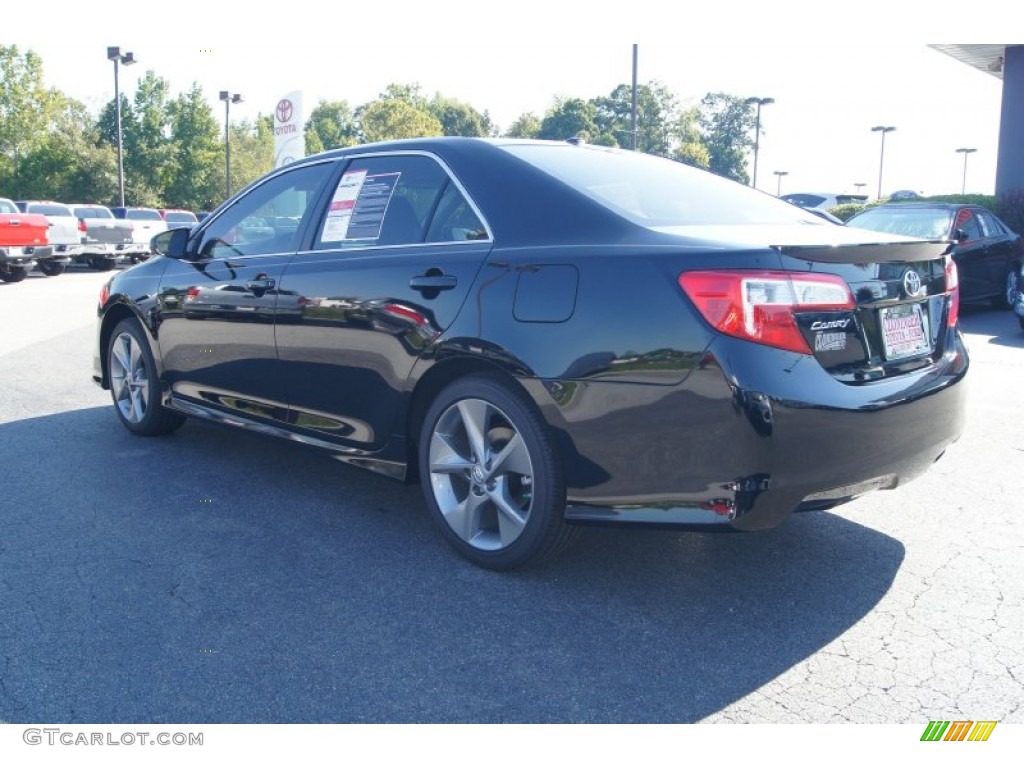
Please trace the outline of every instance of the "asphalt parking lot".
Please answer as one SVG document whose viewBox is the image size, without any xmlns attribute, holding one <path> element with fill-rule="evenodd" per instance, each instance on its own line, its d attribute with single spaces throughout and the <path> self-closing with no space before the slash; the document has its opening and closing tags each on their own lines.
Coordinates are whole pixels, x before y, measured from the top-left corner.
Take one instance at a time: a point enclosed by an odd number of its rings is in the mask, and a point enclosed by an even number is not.
<svg viewBox="0 0 1024 768">
<path fill-rule="evenodd" d="M 973 359 L 967 431 L 927 475 L 902 488 L 869 496 L 830 512 L 802 514 L 770 533 L 731 535 L 589 529 L 562 559 L 523 573 L 499 574 L 478 570 L 453 554 L 431 527 L 418 490 L 337 463 L 305 448 L 192 421 L 170 439 L 135 439 L 119 426 L 104 393 L 90 379 L 96 296 L 107 275 L 75 267 L 63 276 L 0 285 L 0 721 L 94 723 L 321 722 L 798 722 L 909 723 L 961 719 L 1024 723 L 1024 415 L 1024 336 L 1011 312 L 965 311 L 962 320 Z"/>
</svg>

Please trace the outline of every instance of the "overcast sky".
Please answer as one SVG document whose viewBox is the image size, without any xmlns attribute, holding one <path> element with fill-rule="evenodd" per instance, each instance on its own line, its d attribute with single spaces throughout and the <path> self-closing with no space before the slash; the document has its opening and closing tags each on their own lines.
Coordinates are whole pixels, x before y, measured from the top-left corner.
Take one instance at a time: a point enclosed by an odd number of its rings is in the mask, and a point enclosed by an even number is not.
<svg viewBox="0 0 1024 768">
<path fill-rule="evenodd" d="M 469 102 L 505 129 L 523 111 L 542 115 L 557 95 L 593 98 L 631 80 L 632 42 L 639 42 L 639 81 L 659 80 L 673 90 L 685 106 L 697 103 L 709 91 L 774 98 L 777 103 L 763 108 L 758 188 L 776 191 L 776 170 L 787 171 L 781 191 L 852 192 L 857 181 L 873 196 L 878 184 L 880 135 L 869 130 L 880 123 L 898 128 L 886 138 L 883 193 L 906 188 L 933 194 L 960 192 L 964 162 L 958 146 L 978 149 L 968 160 L 967 191 L 993 193 L 1002 81 L 925 46 L 927 42 L 993 41 L 978 30 L 1003 31 L 977 2 L 970 5 L 974 26 L 963 24 L 965 5 L 940 1 L 916 4 L 861 0 L 856 3 L 706 3 L 696 12 L 692 4 L 633 2 L 606 6 L 448 0 L 411 4 L 380 0 L 367 9 L 350 10 L 351 2 L 308 0 L 300 4 L 277 3 L 281 17 L 271 18 L 257 5 L 182 2 L 107 6 L 85 17 L 81 5 L 48 2 L 45 20 L 27 3 L 6 10 L 0 41 L 33 49 L 42 56 L 46 81 L 96 110 L 114 95 L 112 64 L 105 59 L 107 44 L 133 51 L 140 64 L 122 70 L 122 87 L 130 97 L 136 81 L 148 68 L 170 81 L 173 95 L 199 82 L 222 122 L 224 105 L 216 100 L 219 89 L 243 93 L 246 102 L 232 107 L 232 119 L 267 114 L 285 91 L 302 90 L 307 114 L 319 99 L 344 99 L 354 106 L 376 97 L 388 84 L 418 82 L 429 96 L 437 92 Z M 54 25 L 65 4 L 67 24 Z"/>
</svg>

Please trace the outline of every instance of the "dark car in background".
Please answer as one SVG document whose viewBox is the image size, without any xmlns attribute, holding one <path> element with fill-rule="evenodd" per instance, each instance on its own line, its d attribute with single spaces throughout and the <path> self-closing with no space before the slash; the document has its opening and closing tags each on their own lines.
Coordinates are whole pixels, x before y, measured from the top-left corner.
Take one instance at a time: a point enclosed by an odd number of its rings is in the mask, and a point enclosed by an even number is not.
<svg viewBox="0 0 1024 768">
<path fill-rule="evenodd" d="M 1024 248 L 1020 235 L 1012 231 L 990 211 L 982 206 L 950 203 L 917 202 L 886 204 L 861 212 L 847 221 L 847 226 L 926 239 L 948 240 L 953 243 L 952 256 L 958 267 L 961 300 L 965 302 L 990 302 L 999 309 L 1013 306 L 1018 288 L 1018 280 L 1024 261 Z"/>
<path fill-rule="evenodd" d="M 155 259 L 112 277 L 100 294 L 93 376 L 111 392 L 116 416 L 128 431 L 145 436 L 172 433 L 190 415 L 316 446 L 341 460 L 422 486 L 429 513 L 453 548 L 479 566 L 505 570 L 543 559 L 564 547 L 579 524 L 629 524 L 706 530 L 771 528 L 795 511 L 828 509 L 874 489 L 896 487 L 926 470 L 962 432 L 968 357 L 959 329 L 956 265 L 943 254 L 948 245 L 834 226 L 787 203 L 697 169 L 650 155 L 569 143 L 447 137 L 351 147 L 303 159 L 255 181 L 195 228 L 168 231 L 154 239 Z"/>
</svg>

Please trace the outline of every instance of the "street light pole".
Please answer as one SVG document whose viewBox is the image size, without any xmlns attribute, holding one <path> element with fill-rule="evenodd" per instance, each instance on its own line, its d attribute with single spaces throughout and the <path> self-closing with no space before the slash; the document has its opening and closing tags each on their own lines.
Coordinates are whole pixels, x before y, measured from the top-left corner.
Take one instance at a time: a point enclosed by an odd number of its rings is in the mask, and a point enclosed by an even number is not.
<svg viewBox="0 0 1024 768">
<path fill-rule="evenodd" d="M 969 154 L 977 151 L 976 148 L 959 148 L 954 151 L 958 153 L 963 153 L 964 157 L 963 177 L 961 194 L 965 194 L 966 184 L 967 162 L 968 156 Z"/>
<path fill-rule="evenodd" d="M 768 97 L 752 97 L 745 99 L 745 104 L 756 104 L 757 108 L 756 115 L 756 121 L 754 151 L 753 176 L 751 186 L 756 189 L 757 181 L 757 175 L 759 146 L 760 128 L 761 106 L 775 103 L 774 98 Z"/>
<path fill-rule="evenodd" d="M 781 197 L 781 182 L 783 176 L 788 175 L 788 171 L 779 171 L 777 170 L 772 172 L 777 176 L 777 197 Z"/>
<path fill-rule="evenodd" d="M 858 194 L 862 193 L 861 192 L 861 189 L 866 186 L 866 182 L 856 182 L 852 185 L 854 185 L 856 189 Z"/>
<path fill-rule="evenodd" d="M 119 46 L 107 46 L 107 57 L 114 65 L 115 102 L 116 114 L 116 128 L 118 168 L 119 202 L 120 207 L 125 207 L 123 160 L 122 122 L 119 83 L 119 64 L 127 66 L 137 63 L 132 52 L 121 54 Z"/>
<path fill-rule="evenodd" d="M 230 104 L 235 104 L 242 103 L 244 100 L 241 94 L 236 93 L 232 94 L 228 91 L 219 91 L 219 99 L 225 102 L 225 137 L 226 159 L 226 192 L 225 199 L 229 198 L 231 194 L 231 160 L 230 149 L 229 116 Z"/>
<path fill-rule="evenodd" d="M 876 126 L 871 128 L 871 132 L 881 132 L 881 144 L 880 161 L 878 183 L 878 192 L 877 199 L 881 200 L 882 181 L 884 160 L 885 135 L 889 132 L 896 130 L 896 128 L 892 126 Z"/>
</svg>

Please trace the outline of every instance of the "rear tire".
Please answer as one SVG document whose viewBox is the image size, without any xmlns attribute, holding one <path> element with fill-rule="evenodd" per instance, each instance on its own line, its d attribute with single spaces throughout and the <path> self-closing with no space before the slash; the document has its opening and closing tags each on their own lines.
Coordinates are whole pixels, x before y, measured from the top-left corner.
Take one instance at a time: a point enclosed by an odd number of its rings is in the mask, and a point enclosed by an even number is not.
<svg viewBox="0 0 1024 768">
<path fill-rule="evenodd" d="M 160 388 L 153 356 L 146 336 L 137 320 L 130 318 L 119 322 L 111 335 L 106 351 L 111 392 L 116 414 L 126 429 L 140 436 L 156 436 L 170 433 L 181 427 L 185 420 L 185 416 L 162 405 Z"/>
<path fill-rule="evenodd" d="M 11 283 L 15 283 L 23 281 L 28 276 L 29 268 L 27 267 L 17 266 L 19 267 L 9 267 L 6 269 L 0 270 L 0 281 Z"/>
<path fill-rule="evenodd" d="M 92 268 L 99 271 L 109 271 L 114 269 L 117 263 L 117 258 L 94 256 L 89 259 L 89 263 Z"/>
<path fill-rule="evenodd" d="M 495 570 L 509 570 L 549 559 L 564 549 L 577 534 L 564 520 L 566 493 L 562 468 L 546 423 L 530 398 L 496 375 L 476 375 L 450 383 L 434 400 L 425 417 L 418 446 L 420 477 L 428 509 L 447 541 L 464 557 L 480 567 Z"/>
<path fill-rule="evenodd" d="M 39 268 L 42 273 L 47 276 L 57 276 L 64 273 L 66 271 L 67 265 L 61 262 L 50 262 L 46 263 L 40 263 Z"/>
</svg>

